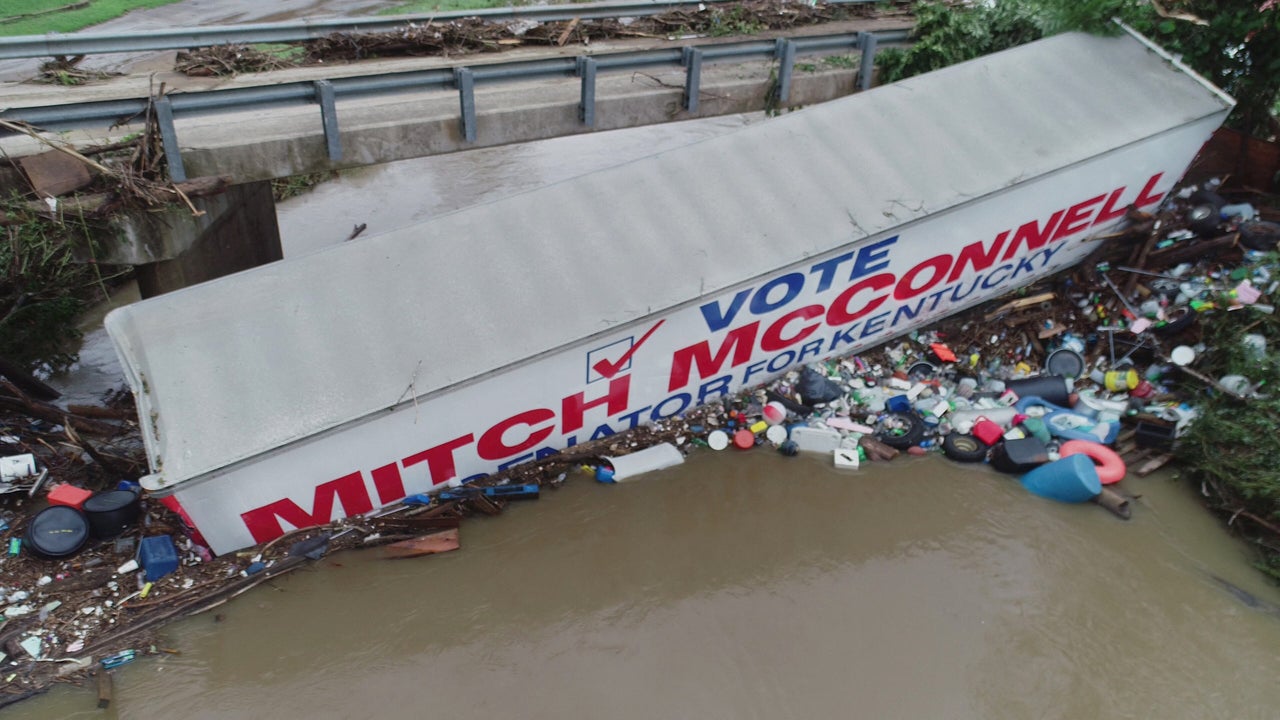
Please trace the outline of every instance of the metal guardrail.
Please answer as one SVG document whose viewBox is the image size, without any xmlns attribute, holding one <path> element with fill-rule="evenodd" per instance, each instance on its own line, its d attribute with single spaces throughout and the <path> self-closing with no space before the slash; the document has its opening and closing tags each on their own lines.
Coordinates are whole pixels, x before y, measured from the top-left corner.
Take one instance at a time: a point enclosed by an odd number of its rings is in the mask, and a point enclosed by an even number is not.
<svg viewBox="0 0 1280 720">
<path fill-rule="evenodd" d="M 655 67 L 685 67 L 686 77 L 682 108 L 696 113 L 703 63 L 775 60 L 779 62 L 775 99 L 780 103 L 788 99 L 796 56 L 860 51 L 859 87 L 870 88 L 876 48 L 882 42 L 904 42 L 910 31 L 900 30 L 746 41 L 737 43 L 702 43 L 673 48 L 518 61 L 297 82 L 264 86 L 168 94 L 154 102 L 171 178 L 179 182 L 186 179 L 174 120 L 175 116 L 290 107 L 318 103 L 329 159 L 334 162 L 342 161 L 337 101 L 371 96 L 432 90 L 457 89 L 460 99 L 462 135 L 468 143 L 476 140 L 476 113 L 474 90 L 476 84 L 563 77 L 581 77 L 579 120 L 588 127 L 595 125 L 595 81 L 599 72 L 640 70 Z M 153 98 L 144 98 L 5 109 L 0 117 L 54 131 L 121 123 L 144 112 Z"/>
<path fill-rule="evenodd" d="M 216 26 L 128 33 L 82 33 L 8 37 L 0 37 L 0 59 L 14 59 L 184 49 L 227 44 L 249 44 L 294 42 L 322 38 L 334 33 L 373 33 L 393 31 L 409 26 L 473 17 L 494 21 L 512 21 L 525 20 L 542 22 L 619 17 L 648 16 L 679 9 L 729 2 L 734 0 L 646 0 L 638 2 L 606 2 L 529 7 L 525 6 L 424 14 L 353 18 L 326 18 L 292 22 Z M 823 0 L 831 4 L 866 4 L 881 0 Z"/>
</svg>

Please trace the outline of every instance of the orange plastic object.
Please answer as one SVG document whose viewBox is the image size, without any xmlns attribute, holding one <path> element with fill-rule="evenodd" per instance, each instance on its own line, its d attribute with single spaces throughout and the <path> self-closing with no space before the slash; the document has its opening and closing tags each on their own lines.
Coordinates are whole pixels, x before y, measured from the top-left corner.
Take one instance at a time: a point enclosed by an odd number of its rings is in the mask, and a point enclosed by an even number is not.
<svg viewBox="0 0 1280 720">
<path fill-rule="evenodd" d="M 741 449 L 751 449 L 755 444 L 755 436 L 749 429 L 738 429 L 734 436 L 734 444 Z"/>
<path fill-rule="evenodd" d="M 1126 466 L 1122 458 L 1113 450 L 1102 444 L 1084 440 L 1069 440 L 1061 445 L 1059 452 L 1062 457 L 1080 454 L 1089 457 L 1094 463 L 1100 480 L 1103 485 L 1108 485 L 1116 483 L 1123 479 L 1126 473 Z"/>
<path fill-rule="evenodd" d="M 91 491 L 64 483 L 53 486 L 48 495 L 48 502 L 53 505 L 64 505 L 80 509 L 85 501 L 94 494 Z"/>
<path fill-rule="evenodd" d="M 939 361 L 948 363 L 957 362 L 957 357 L 947 345 L 940 343 L 932 343 L 930 348 L 938 359 Z"/>
</svg>

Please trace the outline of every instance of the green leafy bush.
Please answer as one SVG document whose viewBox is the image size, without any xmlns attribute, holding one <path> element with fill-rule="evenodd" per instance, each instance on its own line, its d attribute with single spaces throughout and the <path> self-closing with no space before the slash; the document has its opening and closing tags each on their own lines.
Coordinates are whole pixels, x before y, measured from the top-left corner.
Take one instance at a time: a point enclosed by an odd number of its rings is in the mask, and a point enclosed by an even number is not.
<svg viewBox="0 0 1280 720">
<path fill-rule="evenodd" d="M 0 356 L 29 369 L 43 365 L 53 370 L 62 369 L 76 360 L 75 342 L 80 336 L 75 321 L 90 300 L 99 294 L 99 279 L 96 266 L 74 262 L 67 234 L 79 232 L 65 225 L 57 225 L 11 209 L 8 214 L 12 223 L 4 228 L 0 248 Z"/>
</svg>

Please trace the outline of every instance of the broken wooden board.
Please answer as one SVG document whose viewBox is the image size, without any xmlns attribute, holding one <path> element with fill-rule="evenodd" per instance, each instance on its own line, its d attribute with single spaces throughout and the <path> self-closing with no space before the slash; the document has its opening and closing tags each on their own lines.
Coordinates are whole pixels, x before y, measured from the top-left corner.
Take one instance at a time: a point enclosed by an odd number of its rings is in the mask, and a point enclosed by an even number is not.
<svg viewBox="0 0 1280 720">
<path fill-rule="evenodd" d="M 19 164 L 25 173 L 37 195 L 44 197 L 55 197 L 87 186 L 92 180 L 88 167 L 81 160 L 54 149 L 36 155 L 26 156 L 18 159 Z"/>
<path fill-rule="evenodd" d="M 460 548 L 458 530 L 455 528 L 407 540 L 397 542 L 384 546 L 383 551 L 385 557 L 392 559 L 408 558 L 451 551 Z"/>
<path fill-rule="evenodd" d="M 1011 311 L 1039 305 L 1043 303 L 1052 301 L 1056 296 L 1054 292 L 1047 292 L 1008 302 L 1000 306 L 986 315 L 984 319 L 988 321 L 992 320 Z"/>
<path fill-rule="evenodd" d="M 1156 471 L 1171 461 L 1174 457 L 1172 453 L 1164 453 L 1148 460 L 1134 471 L 1137 476 L 1144 477 Z"/>
<path fill-rule="evenodd" d="M 462 518 L 454 517 L 396 517 L 392 516 L 380 519 L 379 525 L 383 532 L 427 533 L 431 532 L 458 528 Z"/>
</svg>

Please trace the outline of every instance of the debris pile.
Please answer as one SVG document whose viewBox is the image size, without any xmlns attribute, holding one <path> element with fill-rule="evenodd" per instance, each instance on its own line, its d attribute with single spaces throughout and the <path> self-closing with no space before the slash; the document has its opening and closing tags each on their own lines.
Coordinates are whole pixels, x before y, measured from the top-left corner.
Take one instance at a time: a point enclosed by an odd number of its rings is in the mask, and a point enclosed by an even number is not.
<svg viewBox="0 0 1280 720">
<path fill-rule="evenodd" d="M 407 56 L 448 56 L 503 51 L 522 46 L 543 46 L 588 45 L 594 41 L 622 38 L 644 38 L 670 40 L 712 36 L 746 35 L 867 17 L 901 17 L 910 22 L 909 2 L 842 4 L 780 2 L 776 0 L 751 0 L 677 9 L 651 16 L 591 19 L 544 22 L 533 20 L 493 21 L 479 17 L 429 22 L 383 33 L 335 33 L 325 37 L 291 45 L 291 52 L 275 53 L 242 46 L 215 46 L 179 53 L 174 69 L 189 76 L 216 76 L 272 70 L 293 66 Z"/>
<path fill-rule="evenodd" d="M 818 361 L 680 416 L 572 447 L 553 456 L 432 495 L 415 495 L 371 513 L 293 532 L 246 551 L 215 557 L 182 518 L 128 479 L 142 474 L 141 462 L 115 445 L 85 443 L 76 431 L 104 430 L 53 406 L 42 404 L 6 380 L 2 388 L 15 398 L 0 438 L 0 566 L 0 708 L 59 682 L 85 682 L 91 673 L 109 703 L 111 669 L 148 654 L 167 653 L 154 631 L 170 620 L 208 611 L 264 582 L 340 550 L 381 546 L 384 558 L 415 557 L 457 549 L 463 517 L 500 514 L 509 502 L 535 498 L 584 468 L 595 480 L 610 484 L 674 464 L 696 448 L 730 452 L 822 453 L 837 467 L 854 474 L 864 463 L 937 453 L 956 463 L 988 463 L 993 471 L 1017 476 L 1033 494 L 1065 502 L 1092 501 L 1128 519 L 1130 496 L 1114 490 L 1128 474 L 1144 475 L 1167 463 L 1198 419 L 1205 399 L 1247 404 L 1265 397 L 1264 376 L 1219 375 L 1207 364 L 1206 327 L 1229 322 L 1246 330 L 1236 352 L 1268 368 L 1280 260 L 1274 252 L 1280 233 L 1252 207 L 1221 202 L 1212 185 L 1181 192 L 1155 216 L 1129 211 L 1130 227 L 1073 270 L 864 353 Z"/>
</svg>

